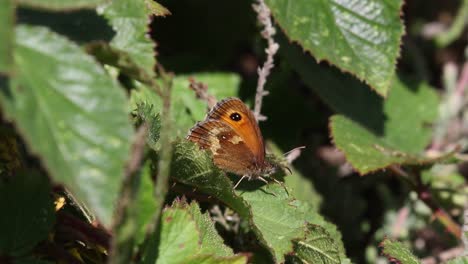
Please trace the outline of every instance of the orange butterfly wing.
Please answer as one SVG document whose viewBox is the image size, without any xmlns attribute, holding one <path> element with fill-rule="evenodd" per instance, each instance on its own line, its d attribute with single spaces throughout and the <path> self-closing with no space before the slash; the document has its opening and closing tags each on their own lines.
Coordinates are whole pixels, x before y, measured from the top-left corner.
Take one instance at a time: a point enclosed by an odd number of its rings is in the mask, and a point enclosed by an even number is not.
<svg viewBox="0 0 468 264">
<path fill-rule="evenodd" d="M 219 102 L 208 114 L 205 121 L 197 123 L 190 131 L 187 139 L 197 143 L 201 148 L 210 150 L 213 155 L 214 163 L 222 169 L 241 175 L 245 175 L 260 174 L 265 167 L 265 150 L 262 136 L 253 114 L 242 101 L 236 98 L 228 98 Z"/>
<path fill-rule="evenodd" d="M 237 98 L 227 98 L 217 103 L 207 115 L 207 120 L 213 119 L 214 120 L 221 120 L 230 125 L 233 129 L 242 139 L 253 154 L 255 159 L 259 164 L 263 164 L 265 157 L 265 151 L 263 138 L 255 118 L 253 114 L 241 100 Z M 234 120 L 235 114 L 240 115 L 240 120 Z"/>
<path fill-rule="evenodd" d="M 213 162 L 221 169 L 241 175 L 251 174 L 255 169 L 254 157 L 252 152 L 248 148 L 237 133 L 228 124 L 215 120 L 207 120 L 198 123 L 195 127 L 191 129 L 190 133 L 187 138 L 192 141 L 197 143 L 202 149 L 206 149 L 211 151 L 213 155 Z"/>
</svg>

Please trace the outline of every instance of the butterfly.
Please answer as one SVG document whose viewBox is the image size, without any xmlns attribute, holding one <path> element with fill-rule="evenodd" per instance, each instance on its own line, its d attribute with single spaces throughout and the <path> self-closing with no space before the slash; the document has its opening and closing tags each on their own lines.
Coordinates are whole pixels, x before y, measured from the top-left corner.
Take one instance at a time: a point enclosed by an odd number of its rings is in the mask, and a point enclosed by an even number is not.
<svg viewBox="0 0 468 264">
<path fill-rule="evenodd" d="M 236 188 L 244 178 L 253 179 L 258 179 L 268 183 L 262 176 L 269 175 L 275 171 L 275 167 L 265 159 L 265 148 L 262 135 L 254 115 L 250 109 L 238 98 L 230 97 L 218 102 L 209 112 L 204 121 L 198 122 L 190 129 L 187 139 L 198 144 L 200 148 L 210 151 L 213 156 L 213 160 L 214 164 L 223 170 L 242 176 L 233 188 Z"/>
</svg>

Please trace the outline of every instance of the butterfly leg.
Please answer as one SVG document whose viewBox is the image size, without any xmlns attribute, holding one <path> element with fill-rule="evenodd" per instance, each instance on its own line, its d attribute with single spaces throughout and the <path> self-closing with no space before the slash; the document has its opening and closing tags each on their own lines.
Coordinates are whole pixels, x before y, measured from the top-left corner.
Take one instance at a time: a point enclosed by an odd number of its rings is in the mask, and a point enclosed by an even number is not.
<svg viewBox="0 0 468 264">
<path fill-rule="evenodd" d="M 277 183 L 283 187 L 289 197 L 289 193 L 286 187 L 283 182 L 281 182 L 276 179 L 272 177 L 273 181 Z"/>
<path fill-rule="evenodd" d="M 285 190 L 289 197 L 289 193 L 286 187 L 283 182 L 281 182 L 276 179 L 272 177 L 270 178 L 274 180 L 273 181 L 282 186 Z M 267 182 L 263 177 L 259 176 L 258 179 L 268 184 L 268 180 Z"/>
<path fill-rule="evenodd" d="M 264 177 L 258 176 L 258 179 L 266 183 L 267 185 L 268 183 L 268 181 L 263 178 Z"/>
<path fill-rule="evenodd" d="M 240 180 L 236 183 L 233 189 L 237 189 L 236 188 L 244 178 L 248 177 L 248 175 L 243 175 Z"/>
</svg>

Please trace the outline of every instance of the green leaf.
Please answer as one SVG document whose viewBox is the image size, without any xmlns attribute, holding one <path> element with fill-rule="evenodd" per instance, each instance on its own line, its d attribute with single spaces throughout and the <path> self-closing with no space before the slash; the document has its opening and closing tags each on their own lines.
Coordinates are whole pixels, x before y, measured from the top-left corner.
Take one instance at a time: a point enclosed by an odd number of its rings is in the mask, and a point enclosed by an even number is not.
<svg viewBox="0 0 468 264">
<path fill-rule="evenodd" d="M 0 39 L 3 41 L 0 41 L 0 73 L 10 73 L 12 69 L 11 68 L 13 64 L 13 55 L 12 57 L 13 50 L 14 34 L 15 12 L 15 6 L 13 0 L 2 0 L 2 6 L 0 9 L 0 25 L 2 25 L 0 28 Z"/>
<path fill-rule="evenodd" d="M 436 119 L 438 115 L 438 110 L 439 100 L 434 88 L 422 82 L 395 79 L 392 87 L 392 91 L 384 104 L 384 111 L 386 118 L 384 125 L 384 137 L 392 144 L 397 146 L 402 150 L 411 153 L 420 153 L 430 142 L 432 134 L 432 129 L 430 126 Z"/>
<path fill-rule="evenodd" d="M 334 247 L 336 248 L 340 257 L 341 263 L 347 263 L 349 260 L 346 255 L 345 249 L 342 240 L 342 236 L 336 225 L 332 223 L 325 220 L 324 217 L 315 212 L 309 203 L 299 200 L 295 200 L 292 204 L 296 206 L 297 210 L 303 214 L 305 219 L 308 223 L 306 227 L 306 232 L 305 230 L 306 238 L 309 233 L 311 225 L 317 226 L 317 228 L 322 228 L 333 240 Z"/>
<path fill-rule="evenodd" d="M 239 87 L 240 81 L 239 75 L 222 73 L 200 73 L 188 76 L 181 75 L 175 77 L 173 81 L 171 109 L 173 129 L 172 138 L 185 138 L 190 128 L 198 121 L 203 120 L 206 115 L 208 109 L 205 102 L 196 99 L 194 92 L 189 89 L 189 77 L 193 77 L 198 81 L 208 85 L 210 93 L 220 100 L 226 97 L 235 96 Z M 131 96 L 131 111 L 136 111 L 138 104 L 147 104 L 152 105 L 154 113 L 160 113 L 162 108 L 162 100 L 155 92 L 146 86 L 140 85 L 137 90 L 133 90 Z"/>
<path fill-rule="evenodd" d="M 135 201 L 134 206 L 136 206 L 137 221 L 136 244 L 140 244 L 144 241 L 148 227 L 154 219 L 153 216 L 158 209 L 155 202 L 154 195 L 154 186 L 153 182 L 151 178 L 151 162 L 147 161 L 142 168 L 141 177 L 140 187 Z"/>
<path fill-rule="evenodd" d="M 403 25 L 400 18 L 402 0 L 355 1 L 347 0 L 343 1 L 303 0 L 268 0 L 266 1 L 272 12 L 273 16 L 281 28 L 291 41 L 297 42 L 305 51 L 309 52 L 319 61 L 326 60 L 344 71 L 349 72 L 367 83 L 380 95 L 386 96 L 390 88 L 395 71 L 395 66 L 403 32 Z"/>
<path fill-rule="evenodd" d="M 252 212 L 252 222 L 258 229 L 260 233 L 258 235 L 270 249 L 274 254 L 276 262 L 284 262 L 284 255 L 292 251 L 293 247 L 292 240 L 304 236 L 305 228 L 304 224 L 305 220 L 302 212 L 298 211 L 294 205 L 290 204 L 292 201 L 287 194 L 283 187 L 274 185 L 268 185 L 255 191 L 245 192 L 240 190 L 236 192 L 250 204 Z"/>
<path fill-rule="evenodd" d="M 163 213 L 161 219 L 161 223 L 160 240 L 158 248 L 158 257 L 156 263 L 165 263 L 169 264 L 174 263 L 184 263 L 184 261 L 197 253 L 199 246 L 200 231 L 197 229 L 196 224 L 189 212 L 182 208 L 166 208 Z"/>
<path fill-rule="evenodd" d="M 221 257 L 205 256 L 201 255 L 203 256 L 196 256 L 184 263 L 187 264 L 243 264 L 247 263 L 247 258 L 246 256 L 238 255 L 230 257 Z"/>
<path fill-rule="evenodd" d="M 468 256 L 460 256 L 462 257 L 457 257 L 449 260 L 444 264 L 468 264 Z"/>
<path fill-rule="evenodd" d="M 211 219 L 208 212 L 204 214 L 202 214 L 199 207 L 197 203 L 193 202 L 189 205 L 188 209 L 197 225 L 197 229 L 200 230 L 200 244 L 201 248 L 200 250 L 200 254 L 212 255 L 222 257 L 233 256 L 233 250 L 225 245 L 223 240 L 217 232 Z"/>
<path fill-rule="evenodd" d="M 309 225 L 307 234 L 305 239 L 296 241 L 294 245 L 294 250 L 296 255 L 306 263 L 341 263 L 339 250 L 334 241 L 326 231 L 322 228 L 318 226 L 313 225 Z"/>
<path fill-rule="evenodd" d="M 54 208 L 50 193 L 51 189 L 48 178 L 35 172 L 23 171 L 8 178 L 0 178 L 0 209 L 2 213 L 2 217 L 0 217 L 0 255 L 15 256 L 23 255 L 33 249 L 39 241 L 47 239 L 49 232 L 53 226 L 55 221 Z"/>
<path fill-rule="evenodd" d="M 148 126 L 148 131 L 147 142 L 152 149 L 156 149 L 156 145 L 160 138 L 161 122 L 160 118 L 160 114 L 155 110 L 153 105 L 147 104 L 143 102 L 139 102 L 136 109 L 136 114 L 140 121 L 141 122 L 146 122 Z"/>
<path fill-rule="evenodd" d="M 41 27 L 18 26 L 16 32 L 16 46 L 14 55 L 17 71 L 8 88 L 1 90 L 0 99 L 4 111 L 8 118 L 16 123 L 18 129 L 28 144 L 30 150 L 40 156 L 48 171 L 55 180 L 65 183 L 76 198 L 85 202 L 107 227 L 111 224 L 115 203 L 123 174 L 123 168 L 128 156 L 133 132 L 126 110 L 128 106 L 123 91 L 92 58 L 82 51 L 79 47 L 60 36 Z"/>
<path fill-rule="evenodd" d="M 108 0 L 18 0 L 19 4 L 25 6 L 44 9 L 59 11 L 67 11 L 86 8 L 91 9 L 96 7 L 101 4 L 106 2 Z"/>
<path fill-rule="evenodd" d="M 432 123 L 437 116 L 438 99 L 433 89 L 424 84 L 406 83 L 397 80 L 393 85 L 392 92 L 384 105 L 384 110 L 386 117 L 383 126 L 383 132 L 379 133 L 363 126 L 341 115 L 336 115 L 331 118 L 330 126 L 333 139 L 337 147 L 344 152 L 348 161 L 362 174 L 387 167 L 393 164 L 416 164 L 428 162 L 433 160 L 420 155 L 430 141 L 432 132 L 428 124 Z"/>
<path fill-rule="evenodd" d="M 197 204 L 194 202 L 189 205 L 184 201 L 176 201 L 171 207 L 164 210 L 161 220 L 161 228 L 158 249 L 158 257 L 156 263 L 227 263 L 246 263 L 247 258 L 244 256 L 234 256 L 231 249 L 227 248 L 223 243 L 221 238 L 216 232 L 213 225 L 210 221 L 208 215 L 202 215 Z M 221 245 L 215 245 L 215 243 L 221 243 Z"/>
<path fill-rule="evenodd" d="M 153 215 L 156 210 L 156 206 L 153 194 L 153 185 L 150 176 L 150 162 L 146 162 L 139 171 L 135 172 L 125 179 L 118 202 L 120 204 L 115 215 L 116 220 L 113 226 L 113 239 L 111 253 L 108 259 L 108 263 L 125 264 L 130 262 L 134 255 L 135 247 L 143 242 L 145 238 L 148 225 L 154 219 Z"/>
<path fill-rule="evenodd" d="M 166 16 L 171 15 L 171 12 L 166 8 L 157 2 L 152 0 L 145 0 L 145 2 L 147 6 L 153 15 L 165 17 Z"/>
<path fill-rule="evenodd" d="M 380 246 L 383 248 L 382 253 L 390 260 L 395 260 L 402 264 L 416 264 L 420 263 L 419 261 L 404 244 L 398 241 L 393 240 L 386 238 L 382 241 L 382 242 Z"/>
<path fill-rule="evenodd" d="M 116 33 L 110 44 L 112 47 L 125 52 L 130 56 L 135 64 L 140 66 L 146 73 L 147 76 L 155 77 L 154 69 L 156 64 L 155 44 L 148 35 L 151 12 L 145 1 L 141 0 L 136 1 L 132 0 L 115 0 L 98 8 L 98 12 L 102 14 L 108 21 Z"/>
<path fill-rule="evenodd" d="M 259 229 L 257 234 L 272 251 L 277 262 L 284 262 L 284 255 L 293 251 L 293 241 L 305 237 L 307 228 L 306 222 L 321 225 L 325 224 L 323 218 L 319 215 L 306 203 L 296 200 L 288 195 L 282 186 L 275 184 L 271 184 L 249 191 L 240 190 L 236 191 L 250 206 L 252 211 L 252 224 Z M 341 249 L 344 256 L 344 251 L 343 246 L 335 243 L 335 247 Z M 338 239 L 342 237 L 339 234 Z M 337 232 L 335 227 L 335 233 Z"/>
</svg>

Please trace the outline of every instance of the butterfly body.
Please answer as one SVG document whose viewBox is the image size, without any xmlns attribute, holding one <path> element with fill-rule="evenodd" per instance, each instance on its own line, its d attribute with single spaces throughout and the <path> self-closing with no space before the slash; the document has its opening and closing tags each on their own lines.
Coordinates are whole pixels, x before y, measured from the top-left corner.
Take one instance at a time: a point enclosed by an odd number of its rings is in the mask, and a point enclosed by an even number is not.
<svg viewBox="0 0 468 264">
<path fill-rule="evenodd" d="M 207 115 L 205 120 L 197 123 L 194 127 L 190 129 L 187 139 L 198 144 L 201 149 L 206 149 L 212 153 L 214 163 L 220 168 L 226 171 L 250 178 L 264 179 L 260 176 L 272 173 L 274 169 L 272 165 L 265 159 L 265 149 L 262 135 L 255 118 L 253 114 L 241 100 L 237 98 L 227 98 L 217 103 Z"/>
</svg>

